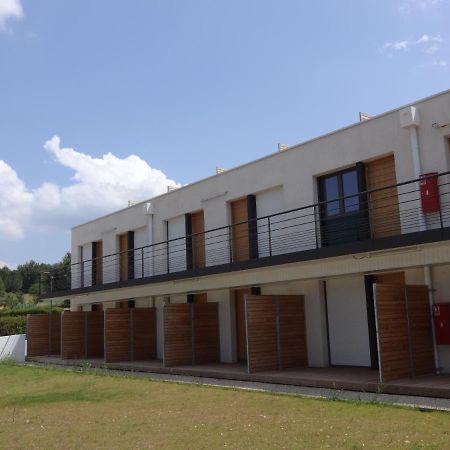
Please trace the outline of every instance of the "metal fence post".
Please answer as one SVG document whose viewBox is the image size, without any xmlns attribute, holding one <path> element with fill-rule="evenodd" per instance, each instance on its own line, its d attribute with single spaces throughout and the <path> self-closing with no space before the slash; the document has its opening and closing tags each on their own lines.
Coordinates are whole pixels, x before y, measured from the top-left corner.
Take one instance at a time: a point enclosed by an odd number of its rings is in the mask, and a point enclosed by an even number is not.
<svg viewBox="0 0 450 450">
<path fill-rule="evenodd" d="M 142 278 L 144 278 L 144 249 L 142 246 L 141 251 L 141 268 Z"/>
<path fill-rule="evenodd" d="M 232 263 L 233 259 L 232 239 L 232 226 L 230 225 L 228 226 L 229 242 L 229 263 Z"/>
</svg>

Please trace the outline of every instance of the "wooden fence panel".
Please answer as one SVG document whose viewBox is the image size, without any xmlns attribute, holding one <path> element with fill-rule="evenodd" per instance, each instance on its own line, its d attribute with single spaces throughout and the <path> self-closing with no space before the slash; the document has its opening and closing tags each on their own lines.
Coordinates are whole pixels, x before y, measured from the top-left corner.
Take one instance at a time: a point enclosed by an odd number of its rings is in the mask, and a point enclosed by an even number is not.
<svg viewBox="0 0 450 450">
<path fill-rule="evenodd" d="M 190 365 L 193 361 L 192 340 L 193 336 L 192 331 L 192 311 L 191 304 L 164 304 L 164 365 L 167 367 L 179 365 Z"/>
<path fill-rule="evenodd" d="M 279 368 L 282 369 L 296 367 L 304 367 L 308 365 L 307 356 L 306 333 L 305 315 L 304 296 L 290 295 L 277 296 L 279 316 L 279 345 L 280 355 L 279 360 L 280 364 Z"/>
<path fill-rule="evenodd" d="M 100 358 L 104 357 L 104 311 L 87 311 L 85 314 L 85 336 L 86 340 L 85 344 L 86 358 Z"/>
<path fill-rule="evenodd" d="M 406 312 L 406 306 L 404 296 L 404 286 L 398 285 L 388 285 L 376 284 L 376 293 L 375 297 L 376 305 L 377 326 L 381 381 L 385 382 L 401 378 L 410 376 L 410 361 L 408 331 L 408 326 Z"/>
<path fill-rule="evenodd" d="M 435 368 L 432 331 L 431 322 L 431 315 L 429 306 L 428 291 L 428 286 L 406 286 L 406 293 L 408 308 L 408 313 L 410 324 L 410 339 L 412 351 L 413 375 L 421 375 L 435 373 Z"/>
<path fill-rule="evenodd" d="M 130 309 L 105 309 L 105 363 L 114 362 L 130 361 L 131 357 L 130 346 Z"/>
<path fill-rule="evenodd" d="M 61 357 L 64 359 L 80 359 L 84 357 L 84 345 L 85 341 L 84 337 L 85 327 L 85 316 L 83 312 L 73 312 L 67 311 L 62 314 L 61 319 Z"/>
<path fill-rule="evenodd" d="M 246 296 L 245 300 L 247 335 L 247 364 L 249 373 L 267 370 L 278 370 L 277 328 L 276 321 L 276 303 L 274 297 L 270 296 L 251 296 Z"/>
<path fill-rule="evenodd" d="M 49 354 L 49 314 L 33 314 L 27 316 L 27 356 L 31 357 L 38 356 L 45 356 Z"/>
<path fill-rule="evenodd" d="M 52 313 L 50 319 L 51 323 L 50 338 L 50 355 L 61 355 L 61 313 Z"/>
<path fill-rule="evenodd" d="M 139 308 L 131 309 L 133 337 L 133 360 L 149 360 L 156 359 L 157 356 L 156 351 L 156 308 L 152 307 L 153 308 Z"/>
<path fill-rule="evenodd" d="M 203 364 L 220 362 L 220 350 L 219 327 L 219 304 L 214 302 L 209 303 L 195 303 L 191 304 L 193 311 L 193 321 L 194 345 L 193 356 L 194 364 Z"/>
</svg>

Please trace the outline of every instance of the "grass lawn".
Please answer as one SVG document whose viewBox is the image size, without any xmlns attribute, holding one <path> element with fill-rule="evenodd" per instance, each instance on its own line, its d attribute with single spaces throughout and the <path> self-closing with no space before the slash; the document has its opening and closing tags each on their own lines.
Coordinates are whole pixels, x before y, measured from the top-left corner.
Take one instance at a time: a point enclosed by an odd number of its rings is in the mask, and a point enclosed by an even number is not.
<svg viewBox="0 0 450 450">
<path fill-rule="evenodd" d="M 81 448 L 112 449 L 170 448 L 179 449 L 250 448 L 254 449 L 297 448 L 409 448 L 450 448 L 450 413 L 423 411 L 364 403 L 309 399 L 299 397 L 154 381 L 138 378 L 37 368 L 7 364 L 0 364 L 0 449 L 77 449 Z"/>
</svg>

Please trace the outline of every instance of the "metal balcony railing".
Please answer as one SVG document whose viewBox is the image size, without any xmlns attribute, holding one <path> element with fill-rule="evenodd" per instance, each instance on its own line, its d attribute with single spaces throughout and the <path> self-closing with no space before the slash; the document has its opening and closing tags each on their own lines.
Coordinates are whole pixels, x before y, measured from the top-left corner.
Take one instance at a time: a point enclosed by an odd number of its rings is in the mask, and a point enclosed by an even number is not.
<svg viewBox="0 0 450 450">
<path fill-rule="evenodd" d="M 266 258 L 268 265 L 275 256 L 293 253 L 298 253 L 360 241 L 372 240 L 450 227 L 450 171 L 432 176 L 437 180 L 438 190 L 428 195 L 427 201 L 439 206 L 434 212 L 424 214 L 421 202 L 420 180 L 416 179 L 327 201 L 313 204 L 205 231 L 76 263 L 67 269 L 41 274 L 41 297 L 57 292 L 101 287 L 105 288 L 107 284 L 139 279 L 151 280 L 167 274 L 174 276 L 196 271 L 215 266 L 225 265 L 229 271 L 229 265 L 247 260 Z"/>
</svg>

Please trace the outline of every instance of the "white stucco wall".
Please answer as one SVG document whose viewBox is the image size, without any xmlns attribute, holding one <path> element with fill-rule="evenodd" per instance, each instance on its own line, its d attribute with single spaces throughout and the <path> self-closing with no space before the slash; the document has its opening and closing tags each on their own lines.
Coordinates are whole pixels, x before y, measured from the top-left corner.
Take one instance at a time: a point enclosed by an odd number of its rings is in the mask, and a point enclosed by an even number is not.
<svg viewBox="0 0 450 450">
<path fill-rule="evenodd" d="M 371 365 L 367 318 L 365 286 L 363 277 L 347 277 L 349 278 L 331 279 L 326 281 L 329 332 L 330 350 L 330 360 L 332 365 L 369 366 Z"/>
</svg>

